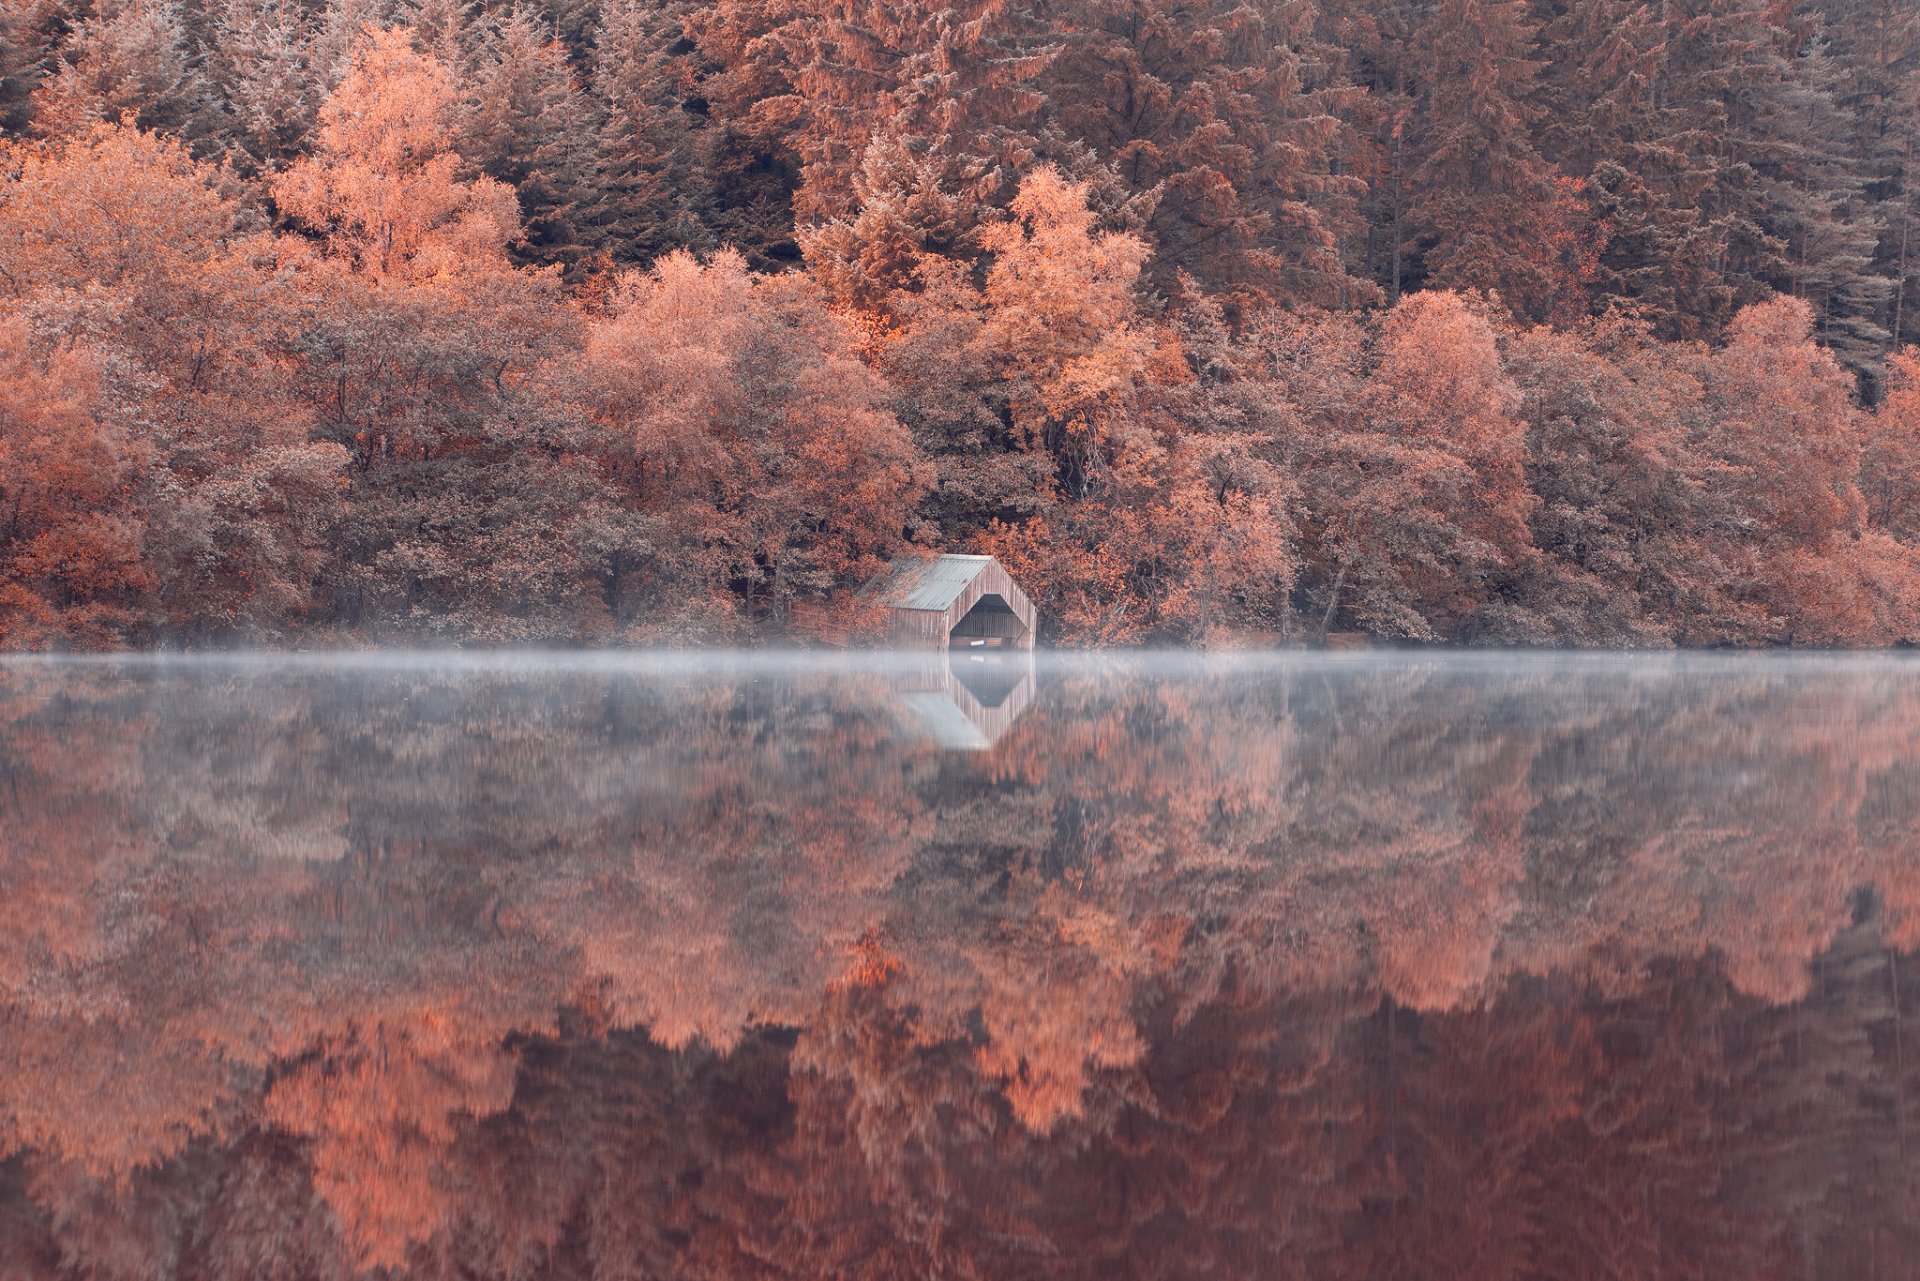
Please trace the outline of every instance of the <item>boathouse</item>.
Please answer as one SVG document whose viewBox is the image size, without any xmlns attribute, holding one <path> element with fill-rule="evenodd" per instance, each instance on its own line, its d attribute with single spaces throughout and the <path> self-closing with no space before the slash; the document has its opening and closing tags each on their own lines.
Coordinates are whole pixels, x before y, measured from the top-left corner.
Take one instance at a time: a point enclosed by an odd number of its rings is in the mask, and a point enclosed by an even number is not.
<svg viewBox="0 0 1920 1281">
<path fill-rule="evenodd" d="M 929 559 L 910 558 L 898 561 L 875 582 L 876 599 L 891 612 L 894 638 L 903 646 L 932 649 L 1033 648 L 1037 619 L 1033 605 L 1015 581 L 993 557 L 982 555 L 942 555 Z"/>
</svg>

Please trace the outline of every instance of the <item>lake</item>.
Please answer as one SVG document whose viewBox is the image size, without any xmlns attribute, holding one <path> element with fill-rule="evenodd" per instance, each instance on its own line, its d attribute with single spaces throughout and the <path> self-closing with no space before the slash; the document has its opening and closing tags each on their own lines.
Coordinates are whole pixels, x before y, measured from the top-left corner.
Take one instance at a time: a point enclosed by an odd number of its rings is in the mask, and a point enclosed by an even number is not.
<svg viewBox="0 0 1920 1281">
<path fill-rule="evenodd" d="M 1920 660 L 1880 657 L 1363 653 L 1248 657 L 331 656 L 0 663 L 0 1278 L 314 1278 L 1890 1278 L 1920 1276 L 1920 1042 L 1920 685 Z"/>
</svg>

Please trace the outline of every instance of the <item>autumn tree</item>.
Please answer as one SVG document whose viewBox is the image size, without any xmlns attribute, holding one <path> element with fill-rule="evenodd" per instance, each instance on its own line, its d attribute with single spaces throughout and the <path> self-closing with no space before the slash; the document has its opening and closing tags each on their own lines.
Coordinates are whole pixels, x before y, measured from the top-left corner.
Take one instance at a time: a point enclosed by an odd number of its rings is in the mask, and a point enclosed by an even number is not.
<svg viewBox="0 0 1920 1281">
<path fill-rule="evenodd" d="M 513 189 L 483 175 L 467 180 L 451 143 L 457 97 L 450 75 L 397 29 L 372 33 L 321 113 L 317 152 L 283 173 L 273 187 L 282 208 L 321 239 L 324 255 L 302 266 L 304 326 L 294 378 L 321 437 L 347 446 L 353 458 L 349 513 L 321 588 L 332 612 L 354 626 L 417 633 L 446 630 L 508 639 L 588 634 L 604 624 L 605 604 L 591 587 L 595 543 L 579 529 L 604 503 L 591 471 L 567 445 L 570 424 L 559 398 L 542 396 L 529 381 L 571 329 L 551 276 L 515 270 L 506 255 L 521 233 Z"/>
<path fill-rule="evenodd" d="M 907 328 L 882 359 L 904 377 L 940 380 L 927 390 L 937 422 L 963 417 L 965 434 L 942 441 L 925 433 L 943 480 L 931 506 L 948 538 L 970 534 L 1011 563 L 1071 634 L 1085 640 L 1198 636 L 1210 628 L 1273 622 L 1292 570 L 1281 481 L 1231 412 L 1208 418 L 1220 405 L 1214 389 L 1197 389 L 1175 333 L 1140 313 L 1136 292 L 1149 249 L 1139 236 L 1099 229 L 1087 187 L 1044 167 L 1026 177 L 1007 217 L 979 233 L 994 262 L 977 292 L 936 257 L 921 266 L 932 288 L 906 310 Z M 921 362 L 961 342 L 960 363 L 931 368 Z"/>
<path fill-rule="evenodd" d="M 1375 334 L 1338 318 L 1302 324 L 1277 316 L 1261 339 L 1267 374 L 1301 406 L 1301 426 L 1291 444 L 1308 512 L 1315 570 L 1309 591 L 1317 627 L 1326 631 L 1345 617 L 1364 631 L 1427 638 L 1521 632 L 1528 624 L 1515 612 L 1517 579 L 1534 555 L 1528 521 L 1536 500 L 1527 487 L 1519 392 L 1502 368 L 1494 329 L 1484 310 L 1458 294 L 1424 293 L 1407 297 L 1384 318 Z"/>
<path fill-rule="evenodd" d="M 520 235 L 518 208 L 511 189 L 491 178 L 461 179 L 462 158 L 451 149 L 451 132 L 457 96 L 451 76 L 437 61 L 413 51 L 401 29 L 372 32 L 320 112 L 315 150 L 274 180 L 273 193 L 284 213 L 326 240 L 329 248 L 372 277 L 420 280 L 497 260 Z"/>
<path fill-rule="evenodd" d="M 607 463 L 643 520 L 638 540 L 609 565 L 608 589 L 618 614 L 642 634 L 655 628 L 728 635 L 744 623 L 781 625 L 798 603 L 857 587 L 903 548 L 928 477 L 910 439 L 885 407 L 881 387 L 853 355 L 851 336 L 803 282 L 752 277 L 740 256 L 725 252 L 705 264 L 679 251 L 644 273 L 626 277 L 588 336 L 582 373 Z"/>
<path fill-rule="evenodd" d="M 1865 441 L 1861 459 L 1859 483 L 1869 524 L 1910 545 L 1920 544 L 1920 354 L 1909 348 L 1894 355 L 1888 362 L 1889 390 L 1874 414 L 1864 421 Z"/>
<path fill-rule="evenodd" d="M 1813 309 L 1798 300 L 1782 299 L 1746 309 L 1733 322 L 1727 347 L 1707 361 L 1701 378 L 1706 392 L 1694 430 L 1721 470 L 1720 491 L 1731 520 L 1719 522 L 1707 541 L 1750 566 L 1751 597 L 1775 616 L 1775 636 L 1839 644 L 1902 636 L 1910 630 L 1911 580 L 1885 545 L 1861 543 L 1865 510 L 1855 482 L 1860 468 L 1861 435 L 1849 377 L 1833 356 L 1813 343 Z"/>
<path fill-rule="evenodd" d="M 1711 466 L 1687 435 L 1686 419 L 1699 385 L 1672 372 L 1639 328 L 1613 325 L 1578 335 L 1537 330 L 1512 339 L 1506 365 L 1522 397 L 1519 409 L 1527 430 L 1527 488 L 1539 499 L 1529 523 L 1542 559 L 1523 587 L 1524 599 L 1555 637 L 1573 643 L 1667 643 L 1691 616 L 1729 619 L 1752 612 L 1729 592 L 1734 573 L 1702 546 L 1698 536 L 1712 520 Z"/>
<path fill-rule="evenodd" d="M 36 648 L 60 644 L 103 647 L 146 639 L 154 579 L 143 558 L 139 473 L 149 456 L 140 439 L 110 413 L 113 391 L 102 383 L 111 377 L 101 356 L 82 348 L 46 355 L 32 351 L 27 326 L 16 319 L 0 330 L 0 483 L 0 637 L 8 648 Z"/>
<path fill-rule="evenodd" d="M 169 637 L 202 639 L 262 634 L 306 615 L 336 500 L 343 454 L 309 439 L 310 424 L 277 367 L 290 301 L 274 283 L 275 245 L 235 193 L 231 173 L 193 161 L 182 145 L 124 127 L 98 126 L 70 142 L 17 152 L 17 167 L 0 188 L 0 307 L 27 318 L 48 343 L 112 342 L 118 391 L 112 426 L 143 458 L 135 490 L 144 519 L 142 561 L 157 583 L 149 625 Z"/>
</svg>

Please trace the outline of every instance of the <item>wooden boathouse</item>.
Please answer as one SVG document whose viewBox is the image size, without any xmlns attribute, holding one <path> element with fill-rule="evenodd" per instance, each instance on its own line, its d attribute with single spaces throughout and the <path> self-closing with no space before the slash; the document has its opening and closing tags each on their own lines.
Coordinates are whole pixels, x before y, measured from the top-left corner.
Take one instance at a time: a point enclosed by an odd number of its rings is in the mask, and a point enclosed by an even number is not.
<svg viewBox="0 0 1920 1281">
<path fill-rule="evenodd" d="M 982 555 L 942 555 L 929 559 L 902 559 L 874 582 L 876 601 L 891 612 L 894 639 L 904 647 L 932 649 L 1033 648 L 1038 615 L 1025 593 L 994 557 Z"/>
</svg>

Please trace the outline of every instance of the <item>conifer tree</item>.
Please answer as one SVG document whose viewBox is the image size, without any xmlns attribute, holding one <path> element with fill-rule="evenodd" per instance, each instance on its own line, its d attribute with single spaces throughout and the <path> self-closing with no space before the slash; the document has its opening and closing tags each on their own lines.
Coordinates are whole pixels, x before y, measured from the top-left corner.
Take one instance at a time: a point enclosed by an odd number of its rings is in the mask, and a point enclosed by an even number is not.
<svg viewBox="0 0 1920 1281">
<path fill-rule="evenodd" d="M 1873 161 L 1857 147 L 1857 134 L 1837 101 L 1844 90 L 1844 70 L 1834 57 L 1816 14 L 1801 27 L 1788 27 L 1779 34 L 1789 66 L 1746 104 L 1752 115 L 1746 130 L 1754 139 L 1754 167 L 1760 178 L 1761 222 L 1780 249 L 1761 269 L 1767 285 L 1810 303 L 1818 339 L 1858 375 L 1876 365 L 1887 349 L 1893 287 L 1874 265 L 1885 210 L 1870 190 Z"/>
<path fill-rule="evenodd" d="M 1920 10 L 1902 0 L 1862 0 L 1858 4 L 1826 0 L 1817 6 L 1825 54 L 1832 62 L 1832 95 L 1843 110 L 1844 138 L 1840 145 L 1855 162 L 1864 185 L 1859 204 L 1869 204 L 1878 214 L 1880 237 L 1874 253 L 1874 272 L 1886 279 L 1887 300 L 1878 319 L 1886 331 L 1886 348 L 1896 350 L 1912 335 L 1912 321 L 1908 282 L 1916 247 L 1913 231 L 1916 198 L 1915 131 L 1920 128 Z"/>
<path fill-rule="evenodd" d="M 564 50 L 534 11 L 519 3 L 481 37 L 466 95 L 466 109 L 458 149 L 464 158 L 485 174 L 516 189 L 526 232 L 517 251 L 528 261 L 541 264 L 574 262 L 587 253 L 585 214 L 591 199 L 593 123 L 587 103 L 578 90 Z"/>
<path fill-rule="evenodd" d="M 1339 56 L 1314 35 L 1315 7 L 1309 0 L 1213 0 L 1196 6 L 1161 0 L 1095 1 L 1058 14 L 1062 47 L 1036 85 L 1046 93 L 1045 127 L 1089 147 L 1129 191 L 1149 196 L 1145 229 L 1158 247 L 1150 278 L 1169 289 L 1183 271 L 1210 289 L 1327 305 L 1348 301 L 1352 289 L 1342 257 L 1343 240 L 1355 230 L 1358 180 L 1334 173 L 1344 127 L 1337 112 L 1354 95 L 1338 75 Z"/>
<path fill-rule="evenodd" d="M 1495 290 L 1513 310 L 1540 320 L 1565 301 L 1557 295 L 1571 273 L 1563 259 L 1567 239 L 1583 236 L 1582 213 L 1534 142 L 1543 111 L 1536 97 L 1542 62 L 1536 50 L 1537 25 L 1520 0 L 1422 0 L 1374 5 L 1337 1 L 1329 7 L 1328 27 L 1355 50 L 1355 74 L 1378 101 L 1358 111 L 1371 132 L 1366 163 L 1376 187 L 1370 205 L 1377 247 L 1366 255 L 1391 298 L 1420 286 Z"/>
<path fill-rule="evenodd" d="M 676 248 L 704 250 L 714 242 L 703 218 L 711 199 L 711 168 L 703 162 L 707 117 L 697 108 L 699 71 L 683 23 L 683 6 L 658 0 L 612 0 L 602 18 L 591 84 L 593 106 L 603 119 L 597 135 L 597 204 L 593 212 L 594 232 L 617 259 L 644 263 Z"/>
<path fill-rule="evenodd" d="M 759 81 L 754 110 L 763 123 L 778 123 L 801 164 L 793 211 L 803 224 L 855 213 L 854 175 L 869 144 L 883 132 L 938 166 L 944 183 L 982 212 L 1011 196 L 1019 174 L 1035 159 L 1034 126 L 1044 99 L 1035 81 L 1058 46 L 1040 13 L 1013 0 L 965 0 L 957 6 L 920 1 L 835 0 L 823 6 L 799 0 L 721 0 L 711 24 L 729 25 L 744 38 Z"/>
<path fill-rule="evenodd" d="M 49 75 L 36 92 L 36 123 L 45 133 L 75 137 L 97 122 L 115 123 L 130 114 L 142 128 L 165 131 L 194 141 L 205 137 L 210 127 L 206 90 L 192 63 L 180 10 L 166 0 L 106 0 L 67 38 Z"/>
<path fill-rule="evenodd" d="M 473 38 L 473 0 L 415 0 L 406 17 L 413 34 L 415 47 L 433 58 L 457 77 L 464 76 L 471 66 Z"/>
<path fill-rule="evenodd" d="M 1404 52 L 1425 74 L 1415 127 L 1421 155 L 1409 174 L 1410 195 L 1406 234 L 1425 282 L 1435 286 L 1497 290 L 1510 306 L 1542 318 L 1552 289 L 1552 272 L 1540 256 L 1554 196 L 1553 171 L 1532 142 L 1541 111 L 1533 96 L 1541 64 L 1534 53 L 1535 28 L 1519 0 L 1439 0 L 1415 29 L 1414 46 Z"/>
<path fill-rule="evenodd" d="M 347 74 L 351 61 L 368 40 L 369 29 L 383 29 L 404 15 L 404 7 L 396 0 L 326 0 L 313 41 L 311 62 L 329 91 Z"/>
<path fill-rule="evenodd" d="M 1668 339 L 1712 332 L 1730 316 L 1738 294 L 1725 280 L 1726 229 L 1706 212 L 1703 202 L 1714 177 L 1714 157 L 1703 146 L 1703 116 L 1670 84 L 1669 61 L 1677 24 L 1661 17 L 1670 8 L 1633 0 L 1571 0 L 1541 27 L 1541 47 L 1552 52 L 1538 84 L 1542 152 L 1565 174 L 1580 181 L 1598 231 L 1593 290 L 1596 311 L 1624 311 L 1645 320 Z"/>
<path fill-rule="evenodd" d="M 20 0 L 0 8 L 0 133 L 25 131 L 32 112 L 32 93 L 40 78 L 49 43 L 47 27 L 54 17 L 56 7 L 52 0 Z"/>
<path fill-rule="evenodd" d="M 305 148 L 326 87 L 311 62 L 311 32 L 298 4 L 291 0 L 225 0 L 219 11 L 207 63 L 212 87 L 223 102 L 228 120 L 227 127 L 245 155 L 263 166 L 284 163 Z"/>
</svg>

